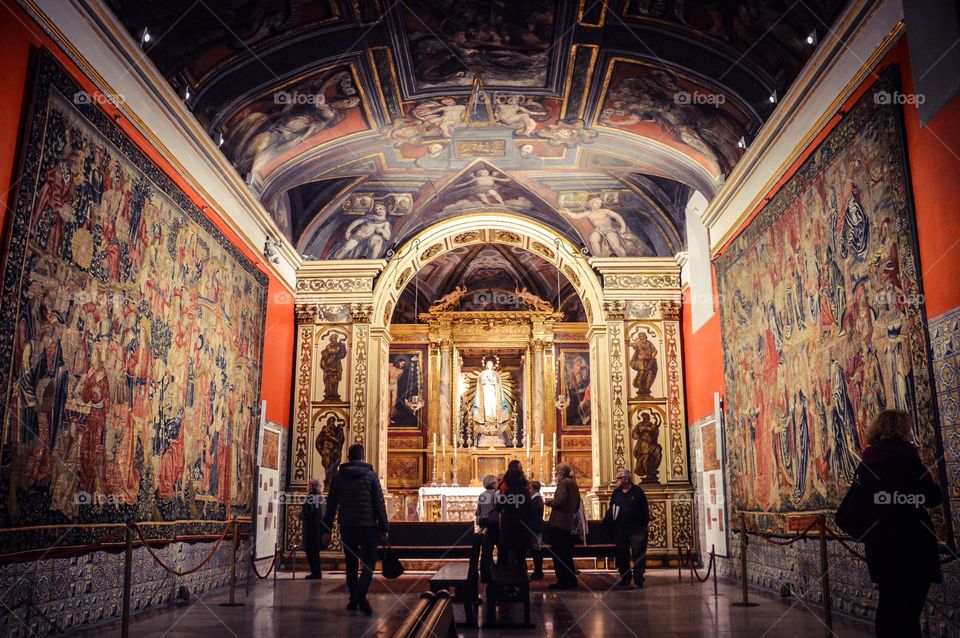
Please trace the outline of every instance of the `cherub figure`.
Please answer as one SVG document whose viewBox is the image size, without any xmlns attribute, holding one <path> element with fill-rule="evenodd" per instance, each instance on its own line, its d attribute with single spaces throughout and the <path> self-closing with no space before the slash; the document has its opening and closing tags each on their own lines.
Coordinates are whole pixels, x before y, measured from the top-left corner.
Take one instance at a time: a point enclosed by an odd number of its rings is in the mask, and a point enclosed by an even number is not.
<svg viewBox="0 0 960 638">
<path fill-rule="evenodd" d="M 508 178 L 495 175 L 485 168 L 479 168 L 475 173 L 470 183 L 475 187 L 474 194 L 480 201 L 486 205 L 493 205 L 495 202 L 501 205 L 505 205 L 505 201 L 496 186 L 497 182 L 510 182 Z"/>
<path fill-rule="evenodd" d="M 587 242 L 594 256 L 605 257 L 627 257 L 630 251 L 629 246 L 639 246 L 640 242 L 629 229 L 621 215 L 603 206 L 603 202 L 600 197 L 594 196 L 588 199 L 585 212 L 575 213 L 563 207 L 559 210 L 573 219 L 585 219 L 593 226 Z"/>
</svg>

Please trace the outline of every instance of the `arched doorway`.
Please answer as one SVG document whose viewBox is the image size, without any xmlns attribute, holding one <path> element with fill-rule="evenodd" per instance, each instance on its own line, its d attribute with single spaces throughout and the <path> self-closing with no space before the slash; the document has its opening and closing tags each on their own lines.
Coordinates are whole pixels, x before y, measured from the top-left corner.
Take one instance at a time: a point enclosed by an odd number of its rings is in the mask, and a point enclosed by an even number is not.
<svg viewBox="0 0 960 638">
<path fill-rule="evenodd" d="M 531 474 L 549 482 L 555 457 L 580 464 L 581 474 L 595 485 L 600 463 L 597 426 L 603 419 L 603 402 L 590 399 L 606 391 L 605 379 L 589 377 L 606 352 L 601 282 L 577 249 L 550 229 L 510 214 L 491 212 L 447 220 L 423 231 L 397 250 L 376 279 L 370 311 L 367 427 L 362 437 L 393 494 L 425 484 L 477 484 L 482 474 L 493 473 L 510 458 L 521 458 Z M 421 295 L 405 310 L 414 323 L 394 323 L 405 291 L 418 287 L 425 272 L 429 277 L 438 265 L 468 255 L 472 263 L 489 261 L 491 252 L 507 259 L 518 255 L 515 286 L 476 287 L 476 277 L 439 289 L 433 281 L 422 281 L 432 298 Z M 508 398 L 497 430 L 488 423 L 489 434 L 482 434 L 481 393 L 475 386 L 485 360 L 492 357 Z M 576 433 L 581 450 L 568 455 L 553 442 L 559 433 Z M 532 268 L 545 272 L 558 283 L 548 293 L 523 271 Z M 558 410 L 554 398 L 560 395 L 576 405 Z M 404 403 L 413 397 L 424 402 L 415 413 Z M 497 303 L 498 296 L 514 309 Z M 513 298 L 519 291 L 526 301 Z"/>
</svg>

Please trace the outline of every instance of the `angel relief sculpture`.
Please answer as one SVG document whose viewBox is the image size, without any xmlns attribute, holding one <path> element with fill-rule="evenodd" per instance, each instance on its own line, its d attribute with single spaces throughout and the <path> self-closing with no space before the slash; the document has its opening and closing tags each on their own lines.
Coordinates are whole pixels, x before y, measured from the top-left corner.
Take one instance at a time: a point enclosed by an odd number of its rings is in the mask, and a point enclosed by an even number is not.
<svg viewBox="0 0 960 638">
<path fill-rule="evenodd" d="M 500 369 L 494 357 L 487 357 L 481 370 L 465 373 L 465 403 L 470 407 L 468 411 L 471 429 L 478 447 L 492 446 L 497 447 L 505 446 L 514 439 L 515 419 L 513 406 L 515 401 L 515 386 L 510 374 Z"/>
</svg>

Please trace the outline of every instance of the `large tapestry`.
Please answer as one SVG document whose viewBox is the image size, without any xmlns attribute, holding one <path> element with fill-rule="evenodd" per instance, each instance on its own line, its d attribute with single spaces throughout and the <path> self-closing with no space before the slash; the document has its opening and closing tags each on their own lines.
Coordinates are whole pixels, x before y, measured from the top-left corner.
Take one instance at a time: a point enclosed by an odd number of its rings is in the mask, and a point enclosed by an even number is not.
<svg viewBox="0 0 960 638">
<path fill-rule="evenodd" d="M 915 439 L 926 464 L 934 465 L 940 459 L 936 413 L 930 386 L 929 358 L 899 111 L 894 70 L 882 76 L 717 261 L 726 386 L 728 459 L 733 509 L 751 513 L 758 528 L 779 532 L 787 526 L 786 513 L 834 512 L 853 477 L 863 448 L 865 431 L 873 417 L 884 408 L 901 409 L 913 414 Z"/>
<path fill-rule="evenodd" d="M 161 523 L 160 535 L 220 532 L 215 522 L 233 514 L 249 515 L 254 474 L 266 279 L 92 102 L 46 52 L 40 56 L 15 209 L 9 225 L 0 314 L 0 365 L 4 371 L 0 411 L 3 427 L 0 484 L 0 544 L 5 552 L 95 541 L 105 534 L 96 525 L 130 520 Z"/>
</svg>

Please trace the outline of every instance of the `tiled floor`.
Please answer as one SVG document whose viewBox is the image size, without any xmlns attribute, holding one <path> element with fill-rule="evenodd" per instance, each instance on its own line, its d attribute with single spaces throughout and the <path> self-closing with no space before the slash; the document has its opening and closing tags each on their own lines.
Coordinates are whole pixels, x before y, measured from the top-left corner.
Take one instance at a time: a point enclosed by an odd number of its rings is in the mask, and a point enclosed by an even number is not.
<svg viewBox="0 0 960 638">
<path fill-rule="evenodd" d="M 579 591 L 558 593 L 534 592 L 532 596 L 532 629 L 470 629 L 458 627 L 460 636 L 550 636 L 576 638 L 600 636 L 604 638 L 661 636 L 673 638 L 718 637 L 815 637 L 827 634 L 818 609 L 809 609 L 794 599 L 783 600 L 750 591 L 757 607 L 741 608 L 731 606 L 741 595 L 736 582 L 720 583 L 720 594 L 715 600 L 710 583 L 691 585 L 686 577 L 681 584 L 674 570 L 649 570 L 644 590 Z M 395 594 L 383 593 L 369 595 L 375 614 L 371 618 L 345 611 L 346 596 L 329 592 L 343 584 L 343 575 L 326 574 L 322 581 L 291 580 L 285 573 L 274 588 L 270 579 L 252 586 L 248 597 L 243 597 L 243 588 L 238 589 L 238 598 L 245 606 L 230 608 L 218 606 L 227 599 L 227 590 L 219 590 L 196 597 L 189 605 L 148 611 L 134 616 L 130 636 L 184 638 L 300 636 L 368 638 L 390 635 L 418 596 L 415 592 Z M 870 625 L 843 617 L 834 619 L 834 635 L 840 638 L 860 638 L 874 635 Z M 76 635 L 103 638 L 120 635 L 119 622 L 94 627 Z M 514 615 L 503 620 L 521 620 L 519 605 Z M 462 607 L 457 606 L 457 616 L 462 621 Z"/>
</svg>

